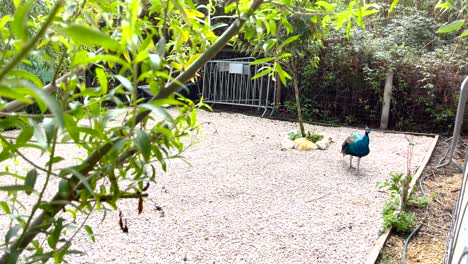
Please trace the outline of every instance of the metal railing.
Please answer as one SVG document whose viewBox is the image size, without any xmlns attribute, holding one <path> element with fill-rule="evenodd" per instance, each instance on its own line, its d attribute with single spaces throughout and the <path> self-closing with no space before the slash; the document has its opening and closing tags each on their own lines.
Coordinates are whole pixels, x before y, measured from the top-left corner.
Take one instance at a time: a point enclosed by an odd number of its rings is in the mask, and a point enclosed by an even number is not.
<svg viewBox="0 0 468 264">
<path fill-rule="evenodd" d="M 268 75 L 254 79 L 251 78 L 264 67 L 269 65 L 264 63 L 252 65 L 255 58 L 249 57 L 244 58 L 240 58 L 224 60 L 211 60 L 204 66 L 202 94 L 204 98 L 204 102 L 214 104 L 221 104 L 254 107 L 258 109 L 264 109 L 262 117 L 266 114 L 267 110 L 271 110 L 270 117 L 274 110 L 274 105 L 276 93 L 276 82 Z"/>
<path fill-rule="evenodd" d="M 447 244 L 447 253 L 445 259 L 445 264 L 462 263 L 468 263 L 468 218 L 467 214 L 468 200 L 468 195 L 466 195 L 467 190 L 468 174 L 467 166 L 468 162 L 468 149 L 465 155 L 465 160 L 463 168 L 460 168 L 455 162 L 453 158 L 453 153 L 456 149 L 459 138 L 461 126 L 463 121 L 464 109 L 468 96 L 468 75 L 464 80 L 461 86 L 460 93 L 459 102 L 455 124 L 454 133 L 452 137 L 452 143 L 447 153 L 448 155 L 448 161 L 443 164 L 439 164 L 438 168 L 449 164 L 454 164 L 459 168 L 463 170 L 463 176 L 461 189 L 453 213 L 452 224 L 449 232 L 449 236 Z"/>
</svg>

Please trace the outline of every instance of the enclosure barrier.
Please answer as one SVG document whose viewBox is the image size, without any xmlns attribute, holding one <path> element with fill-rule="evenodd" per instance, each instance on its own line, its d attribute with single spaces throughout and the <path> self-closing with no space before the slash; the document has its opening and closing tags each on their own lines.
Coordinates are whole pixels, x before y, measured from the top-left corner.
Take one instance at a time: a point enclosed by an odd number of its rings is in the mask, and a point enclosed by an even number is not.
<svg viewBox="0 0 468 264">
<path fill-rule="evenodd" d="M 451 164 L 455 165 L 460 171 L 464 171 L 456 162 L 453 158 L 454 151 L 456 150 L 458 143 L 460 139 L 460 134 L 464 116 L 464 111 L 467 99 L 468 99 L 468 77 L 466 77 L 462 83 L 460 89 L 460 93 L 454 129 L 454 131 L 451 140 L 451 144 L 444 157 L 440 160 L 438 165 L 435 167 L 439 168 Z M 442 163 L 444 160 L 448 160 L 446 162 Z M 466 164 L 465 169 L 466 171 Z"/>
<path fill-rule="evenodd" d="M 452 223 L 447 244 L 447 254 L 445 260 L 445 264 L 460 263 L 468 263 L 468 218 L 466 218 L 468 202 L 468 195 L 466 195 L 467 190 L 468 172 L 467 168 L 468 156 L 468 149 L 465 155 L 465 160 L 463 168 L 463 176 L 461 189 L 458 196 L 457 203 L 454 210 Z M 456 164 L 453 158 L 453 153 L 456 147 L 459 138 L 461 126 L 463 121 L 464 108 L 468 95 L 468 75 L 462 83 L 461 88 L 459 102 L 455 124 L 454 133 L 452 139 L 452 143 L 448 153 L 449 161 L 445 164 L 440 165 L 442 166 L 451 163 Z"/>
<path fill-rule="evenodd" d="M 259 78 L 253 79 L 251 78 L 270 64 L 263 63 L 251 65 L 256 58 L 248 57 L 246 58 L 241 58 L 222 60 L 211 60 L 205 64 L 203 74 L 203 87 L 202 92 L 204 103 L 234 105 L 252 107 L 263 110 L 262 118 L 269 108 L 271 110 L 270 117 L 274 111 L 274 105 L 276 93 L 276 87 L 275 82 L 269 74 Z"/>
</svg>

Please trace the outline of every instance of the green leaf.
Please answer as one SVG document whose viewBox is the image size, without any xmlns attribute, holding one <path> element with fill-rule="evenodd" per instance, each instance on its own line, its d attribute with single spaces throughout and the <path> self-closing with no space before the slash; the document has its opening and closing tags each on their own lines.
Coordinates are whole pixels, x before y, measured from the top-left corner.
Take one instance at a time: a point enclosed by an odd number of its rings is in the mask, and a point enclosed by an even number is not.
<svg viewBox="0 0 468 264">
<path fill-rule="evenodd" d="M 148 162 L 150 158 L 151 154 L 151 146 L 150 137 L 142 130 L 137 130 L 136 134 L 135 145 L 138 150 L 142 155 L 146 162 Z"/>
<path fill-rule="evenodd" d="M 120 75 L 115 75 L 114 77 L 119 80 L 119 81 L 128 91 L 132 92 L 134 88 L 133 87 L 132 83 L 126 78 Z"/>
<path fill-rule="evenodd" d="M 62 249 L 58 251 L 53 254 L 54 256 L 55 263 L 62 263 L 65 255 L 68 254 L 72 253 L 71 252 L 69 249 L 71 246 L 72 245 L 71 242 L 67 241 L 65 245 L 60 248 Z"/>
<path fill-rule="evenodd" d="M 73 175 L 79 179 L 81 183 L 83 183 L 85 187 L 88 191 L 91 194 L 95 196 L 95 194 L 89 183 L 83 175 L 78 171 L 72 168 L 67 169 L 70 170 L 72 174 Z M 97 199 L 97 197 L 93 197 L 96 199 Z"/>
<path fill-rule="evenodd" d="M 270 39 L 266 41 L 263 45 L 263 50 L 266 52 L 272 48 L 277 42 L 277 39 Z"/>
<path fill-rule="evenodd" d="M 47 145 L 49 145 L 51 144 L 53 139 L 56 135 L 56 124 L 53 118 L 44 118 L 43 121 L 43 126 L 46 137 Z"/>
<path fill-rule="evenodd" d="M 0 97 L 5 97 L 22 102 L 27 104 L 31 104 L 33 101 L 26 97 L 25 97 L 24 93 L 22 93 L 20 89 L 14 89 L 0 84 Z"/>
<path fill-rule="evenodd" d="M 365 28 L 365 24 L 363 22 L 363 12 L 361 4 L 358 1 L 358 7 L 357 18 L 358 24 L 362 27 L 360 28 Z"/>
<path fill-rule="evenodd" d="M 54 114 L 54 118 L 59 127 L 62 128 L 64 127 L 64 122 L 63 111 L 60 105 L 55 97 L 49 94 L 48 94 L 43 90 L 38 88 L 34 88 L 32 87 L 31 89 L 33 93 L 34 93 L 36 98 L 45 103 L 52 114 Z"/>
<path fill-rule="evenodd" d="M 281 50 L 287 45 L 297 40 L 300 36 L 301 35 L 297 35 L 290 37 L 283 42 L 278 46 L 278 49 Z"/>
<path fill-rule="evenodd" d="M 84 228 L 88 234 L 90 238 L 94 243 L 95 241 L 95 236 L 92 229 L 89 225 L 85 225 Z"/>
<path fill-rule="evenodd" d="M 99 82 L 101 86 L 101 93 L 102 95 L 106 95 L 108 90 L 108 83 L 107 76 L 105 72 L 102 68 L 96 68 L 95 72 Z"/>
<path fill-rule="evenodd" d="M 23 145 L 30 140 L 33 135 L 34 131 L 34 127 L 30 126 L 26 126 L 28 127 L 23 128 L 21 132 L 17 138 L 16 141 L 16 145 L 22 146 Z"/>
<path fill-rule="evenodd" d="M 5 186 L 0 186 L 0 191 L 14 192 L 19 191 L 25 191 L 25 189 L 26 189 L 24 185 L 3 185 Z"/>
<path fill-rule="evenodd" d="M 11 30 L 14 35 L 18 38 L 23 40 L 27 38 L 27 24 L 28 14 L 30 9 L 32 5 L 35 1 L 33 0 L 29 0 L 23 5 L 18 8 L 17 9 L 14 15 L 14 19 L 11 24 Z"/>
<path fill-rule="evenodd" d="M 394 0 L 390 6 L 388 13 L 389 16 L 391 14 L 393 10 L 399 2 L 399 0 Z"/>
<path fill-rule="evenodd" d="M 191 120 L 190 126 L 193 127 L 196 125 L 197 119 L 197 113 L 195 107 L 193 110 L 192 108 L 191 115 L 190 122 Z"/>
<path fill-rule="evenodd" d="M 33 133 L 34 137 L 37 142 L 37 145 L 44 149 L 48 148 L 47 147 L 47 143 L 46 138 L 43 132 L 42 128 L 40 128 L 36 122 L 31 119 L 29 119 L 29 121 L 30 125 L 34 128 L 34 132 Z"/>
<path fill-rule="evenodd" d="M 59 190 L 58 192 L 60 196 L 64 198 L 68 196 L 70 193 L 70 191 L 71 187 L 68 179 L 62 179 L 59 183 Z"/>
<path fill-rule="evenodd" d="M 185 9 L 180 1 L 181 0 L 172 0 L 173 3 L 175 7 L 179 10 L 182 15 L 182 17 L 189 27 L 192 25 L 192 22 L 187 13 Z"/>
<path fill-rule="evenodd" d="M 69 37 L 77 44 L 92 46 L 96 45 L 107 49 L 115 51 L 119 50 L 120 46 L 119 42 L 102 32 L 82 25 L 73 24 L 59 30 L 61 32 Z"/>
<path fill-rule="evenodd" d="M 64 120 L 65 128 L 69 134 L 72 139 L 75 141 L 73 142 L 78 142 L 79 140 L 79 130 L 77 129 L 77 125 L 75 119 L 69 114 L 65 114 L 64 116 Z"/>
<path fill-rule="evenodd" d="M 30 195 L 33 192 L 37 177 L 38 174 L 36 169 L 34 168 L 27 173 L 25 180 L 26 194 Z"/>
<path fill-rule="evenodd" d="M 290 33 L 294 32 L 294 28 L 293 27 L 286 18 L 283 17 L 281 21 L 283 26 L 286 28 L 288 33 Z"/>
<path fill-rule="evenodd" d="M 12 76 L 18 77 L 30 80 L 33 83 L 38 87 L 41 88 L 44 86 L 41 80 L 35 75 L 29 72 L 21 70 L 16 70 L 18 69 L 10 71 L 9 75 Z"/>
<path fill-rule="evenodd" d="M 457 37 L 460 38 L 468 36 L 468 29 L 466 30 L 465 30 L 460 34 L 461 35 Z"/>
<path fill-rule="evenodd" d="M 268 74 L 272 73 L 273 69 L 272 67 L 263 67 L 260 69 L 265 69 L 261 71 L 256 74 L 252 77 L 252 80 L 262 77 Z"/>
<path fill-rule="evenodd" d="M 317 1 L 315 4 L 319 6 L 321 6 L 325 8 L 327 12 L 333 12 L 335 8 L 335 5 L 337 4 L 331 4 L 325 1 Z"/>
<path fill-rule="evenodd" d="M 283 70 L 280 64 L 276 63 L 275 66 L 276 71 L 278 74 L 281 80 L 281 81 L 285 86 L 287 83 L 286 79 L 292 79 L 292 78 L 287 72 Z"/>
<path fill-rule="evenodd" d="M 348 21 L 348 19 L 352 16 L 353 12 L 353 10 L 348 10 L 347 12 L 341 13 L 337 15 L 337 19 L 334 23 L 336 24 L 336 29 L 340 29 L 343 25 L 344 23 Z M 351 3 L 353 3 L 352 1 Z"/>
<path fill-rule="evenodd" d="M 256 60 L 251 63 L 251 65 L 255 65 L 269 62 L 274 60 L 276 58 L 272 57 L 266 57 L 268 58 L 264 58 Z"/>
<path fill-rule="evenodd" d="M 168 121 L 173 124 L 175 122 L 172 116 L 163 108 L 153 103 L 155 103 L 154 101 L 152 102 L 139 105 L 139 107 L 141 107 L 150 110 L 155 113 L 159 113 L 163 115 L 164 116 L 166 121 Z"/>
<path fill-rule="evenodd" d="M 55 223 L 55 227 L 52 232 L 47 239 L 49 246 L 53 249 L 55 249 L 60 237 L 61 232 L 63 228 L 63 218 L 59 218 Z"/>
<path fill-rule="evenodd" d="M 452 3 L 450 2 L 452 1 L 448 1 L 444 3 L 440 3 L 436 5 L 436 9 L 437 8 L 449 9 L 454 7 Z"/>
<path fill-rule="evenodd" d="M 459 29 L 464 25 L 465 22 L 462 18 L 461 20 L 457 20 L 450 23 L 446 25 L 445 25 L 438 29 L 436 33 L 447 33 L 455 31 Z"/>
<path fill-rule="evenodd" d="M 159 69 L 160 67 L 161 61 L 161 57 L 157 54 L 149 54 L 149 58 L 153 67 L 156 69 Z"/>
<path fill-rule="evenodd" d="M 4 201 L 0 201 L 0 206 L 5 213 L 7 214 L 11 214 L 11 211 L 8 204 L 6 204 L 8 203 Z"/>
<path fill-rule="evenodd" d="M 350 38 L 352 25 L 352 21 L 350 19 L 347 23 L 346 35 L 349 40 Z"/>
</svg>

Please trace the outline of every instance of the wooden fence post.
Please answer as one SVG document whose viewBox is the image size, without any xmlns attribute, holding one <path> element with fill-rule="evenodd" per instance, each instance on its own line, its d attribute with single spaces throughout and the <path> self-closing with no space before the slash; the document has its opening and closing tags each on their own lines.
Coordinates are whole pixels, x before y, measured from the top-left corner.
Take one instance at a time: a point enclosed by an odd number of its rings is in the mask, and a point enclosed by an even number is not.
<svg viewBox="0 0 468 264">
<path fill-rule="evenodd" d="M 393 75 L 394 75 L 393 71 L 391 71 L 387 73 L 386 78 L 384 90 L 381 119 L 380 125 L 380 129 L 386 129 L 388 128 L 388 124 L 390 111 L 390 106 L 392 94 L 393 82 Z"/>
</svg>

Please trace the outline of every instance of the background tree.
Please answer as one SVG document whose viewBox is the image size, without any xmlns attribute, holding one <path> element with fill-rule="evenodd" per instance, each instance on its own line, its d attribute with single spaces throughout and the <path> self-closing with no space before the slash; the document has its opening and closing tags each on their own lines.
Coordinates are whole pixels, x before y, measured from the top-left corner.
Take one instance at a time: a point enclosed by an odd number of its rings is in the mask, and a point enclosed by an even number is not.
<svg viewBox="0 0 468 264">
<path fill-rule="evenodd" d="M 329 3 L 325 1 L 310 2 L 302 1 L 291 1 L 289 6 L 285 6 L 279 3 L 272 3 L 272 8 L 279 10 L 275 20 L 264 23 L 265 29 L 248 28 L 236 46 L 239 50 L 266 57 L 253 63 L 259 63 L 272 62 L 272 67 L 266 67 L 252 78 L 258 78 L 268 74 L 277 75 L 285 86 L 290 79 L 294 88 L 295 105 L 299 126 L 302 136 L 307 136 L 304 129 L 299 86 L 300 74 L 300 68 L 307 64 L 312 71 L 318 66 L 320 49 L 322 45 L 322 41 L 333 27 L 339 29 L 346 25 L 345 33 L 349 39 L 353 25 L 364 27 L 363 18 L 378 12 L 377 5 L 373 4 L 362 5 L 360 1 L 352 1 L 345 5 L 343 2 Z M 254 29 L 258 32 L 254 38 Z"/>
</svg>

